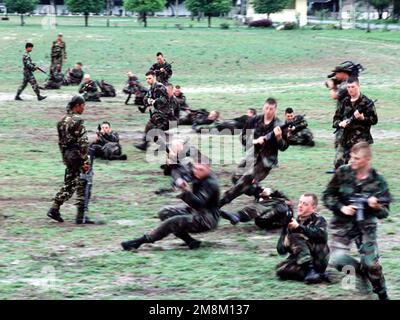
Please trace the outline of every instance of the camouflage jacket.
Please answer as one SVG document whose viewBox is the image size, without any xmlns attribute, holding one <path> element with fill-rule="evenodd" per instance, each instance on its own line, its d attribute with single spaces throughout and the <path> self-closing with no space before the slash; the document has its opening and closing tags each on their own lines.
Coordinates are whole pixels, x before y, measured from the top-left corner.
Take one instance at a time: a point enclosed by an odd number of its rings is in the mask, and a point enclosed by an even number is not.
<svg viewBox="0 0 400 320">
<path fill-rule="evenodd" d="M 100 145 L 103 146 L 107 143 L 111 142 L 115 143 L 119 143 L 119 136 L 118 132 L 114 131 L 113 130 L 110 134 L 102 133 L 99 134 L 98 138 L 95 143 Z"/>
<path fill-rule="evenodd" d="M 89 163 L 88 154 L 88 149 L 89 143 L 86 129 L 84 125 L 84 120 L 78 114 L 68 111 L 66 115 L 57 123 L 57 128 L 59 140 L 59 145 L 62 156 L 68 150 L 74 149 L 78 150 L 80 155 L 83 162 Z"/>
<path fill-rule="evenodd" d="M 30 54 L 27 52 L 25 52 L 22 57 L 24 73 L 31 73 L 35 71 L 36 70 L 36 66 L 32 61 Z"/>
<path fill-rule="evenodd" d="M 137 95 L 140 95 L 147 92 L 147 89 L 141 84 L 136 76 L 132 76 L 131 78 L 130 76 L 126 82 L 124 90 L 127 92 Z"/>
<path fill-rule="evenodd" d="M 176 98 L 179 104 L 179 106 L 181 109 L 185 109 L 189 108 L 189 107 L 186 102 L 186 96 L 182 93 L 178 94 L 180 95 L 175 95 Z"/>
<path fill-rule="evenodd" d="M 147 92 L 144 98 L 144 105 L 146 106 L 150 106 L 148 99 L 150 99 L 154 100 L 154 104 L 153 105 L 156 113 L 162 113 L 167 116 L 169 117 L 171 113 L 171 110 L 169 106 L 168 99 L 169 101 L 168 94 L 166 88 L 162 83 L 156 82 L 157 83 L 153 84 Z"/>
<path fill-rule="evenodd" d="M 290 135 L 294 135 L 298 133 L 304 129 L 308 127 L 308 124 L 305 118 L 303 118 L 303 121 L 299 124 L 295 126 L 293 131 L 289 131 Z M 296 117 L 292 120 L 294 121 L 298 119 L 300 117 L 298 116 L 294 116 Z M 287 121 L 284 122 L 287 123 Z"/>
<path fill-rule="evenodd" d="M 167 82 L 168 84 L 168 80 L 172 75 L 172 69 L 171 64 L 170 64 L 166 62 L 162 65 L 158 63 L 153 64 L 151 68 L 149 70 L 153 71 L 155 72 L 157 81 L 160 82 L 165 85 Z M 161 70 L 159 69 L 164 68 L 164 72 L 159 71 Z"/>
<path fill-rule="evenodd" d="M 299 233 L 303 235 L 311 242 L 315 244 L 319 244 L 325 247 L 327 246 L 328 237 L 327 224 L 325 218 L 321 216 L 317 213 L 312 213 L 307 219 L 303 221 L 298 218 L 295 220 L 299 223 L 299 227 L 293 230 L 288 230 L 284 229 L 278 241 L 277 250 L 279 254 L 291 253 L 290 248 L 285 246 L 284 243 L 285 238 L 288 233 Z"/>
<path fill-rule="evenodd" d="M 333 128 L 339 128 L 339 123 L 344 120 L 351 118 L 355 111 L 357 110 L 364 115 L 365 119 L 363 120 L 353 120 L 343 131 L 343 136 L 341 142 L 342 146 L 348 148 L 361 141 L 365 141 L 371 144 L 374 142 L 370 130 L 371 126 L 377 124 L 378 118 L 373 101 L 366 97 L 365 95 L 361 94 L 358 100 L 353 103 L 352 104 L 350 96 L 344 98 L 339 108 L 337 109 L 333 119 Z"/>
<path fill-rule="evenodd" d="M 94 93 L 98 92 L 98 87 L 95 81 L 91 80 L 88 83 L 82 82 L 79 88 L 79 93 L 83 93 L 87 92 L 90 93 Z"/>
<path fill-rule="evenodd" d="M 73 68 L 74 69 L 68 70 L 68 79 L 70 83 L 79 84 L 80 84 L 84 76 L 84 71 L 82 70 L 77 69 Z"/>
<path fill-rule="evenodd" d="M 51 57 L 54 58 L 58 58 L 67 59 L 66 44 L 64 41 L 59 42 L 54 40 L 51 49 Z"/>
<path fill-rule="evenodd" d="M 287 139 L 287 130 L 282 130 L 282 139 L 278 142 L 273 133 L 272 134 L 272 139 L 266 142 L 262 145 L 256 145 L 254 151 L 255 149 L 255 156 L 265 158 L 267 161 L 269 166 L 276 164 L 278 159 L 278 150 L 285 151 L 289 146 Z M 252 130 L 254 134 L 253 140 L 263 136 L 265 136 L 272 132 L 276 126 L 282 126 L 283 122 L 276 118 L 267 125 L 264 122 L 264 114 L 252 118 L 248 121 L 243 129 L 242 134 L 242 144 L 246 146 L 246 133 L 248 134 L 247 130 Z M 253 144 L 250 140 L 247 144 Z"/>
<path fill-rule="evenodd" d="M 348 221 L 355 219 L 355 216 L 349 216 L 345 215 L 340 211 L 342 207 L 350 204 L 350 197 L 357 193 L 364 194 L 368 196 L 385 197 L 391 198 L 387 183 L 384 179 L 376 170 L 372 169 L 368 177 L 364 180 L 360 181 L 356 179 L 356 174 L 349 164 L 339 167 L 323 194 L 323 200 L 326 207 L 332 211 L 339 220 Z M 367 206 L 364 211 L 365 219 L 374 221 L 377 218 L 386 218 L 389 214 L 389 206 L 382 206 L 381 210 L 373 210 Z"/>
<path fill-rule="evenodd" d="M 177 99 L 174 95 L 170 97 L 168 97 L 168 103 L 170 108 L 173 115 L 174 116 L 170 119 L 173 120 L 179 120 L 180 108 L 180 107 L 179 103 Z"/>
</svg>

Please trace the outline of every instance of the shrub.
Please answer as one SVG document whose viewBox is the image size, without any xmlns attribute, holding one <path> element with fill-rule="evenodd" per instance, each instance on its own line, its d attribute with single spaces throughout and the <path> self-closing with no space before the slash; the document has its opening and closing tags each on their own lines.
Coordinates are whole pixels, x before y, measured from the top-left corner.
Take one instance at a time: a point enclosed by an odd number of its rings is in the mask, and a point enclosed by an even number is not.
<svg viewBox="0 0 400 320">
<path fill-rule="evenodd" d="M 220 26 L 221 29 L 229 29 L 230 27 L 231 26 L 227 23 L 221 23 Z"/>
<path fill-rule="evenodd" d="M 262 19 L 260 20 L 256 20 L 249 23 L 249 27 L 261 27 L 268 28 L 272 27 L 273 23 L 272 20 L 268 19 Z"/>
<path fill-rule="evenodd" d="M 283 25 L 283 29 L 286 30 L 293 30 L 298 28 L 298 24 L 295 22 L 284 22 Z"/>
</svg>

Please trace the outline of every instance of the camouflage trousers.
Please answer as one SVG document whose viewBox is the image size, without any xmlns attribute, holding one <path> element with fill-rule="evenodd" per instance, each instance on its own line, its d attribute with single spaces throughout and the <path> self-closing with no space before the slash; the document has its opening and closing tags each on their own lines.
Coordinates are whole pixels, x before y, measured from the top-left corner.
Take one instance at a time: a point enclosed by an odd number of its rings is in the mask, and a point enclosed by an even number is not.
<svg viewBox="0 0 400 320">
<path fill-rule="evenodd" d="M 336 149 L 336 153 L 334 163 L 335 170 L 341 166 L 349 163 L 350 159 L 350 152 L 351 148 L 346 148 L 339 144 Z"/>
<path fill-rule="evenodd" d="M 324 273 L 328 265 L 329 257 L 329 248 L 327 244 L 317 244 L 310 241 L 305 235 L 298 233 L 291 233 L 286 236 L 288 242 L 290 255 L 287 259 L 276 266 L 276 274 L 282 279 L 303 281 L 307 274 L 310 263 L 312 262 L 316 271 L 319 273 Z"/>
<path fill-rule="evenodd" d="M 24 75 L 23 81 L 17 92 L 17 96 L 19 96 L 21 94 L 28 84 L 29 82 L 31 85 L 33 90 L 38 97 L 40 94 L 39 86 L 33 74 L 34 73 L 26 72 Z"/>
<path fill-rule="evenodd" d="M 313 135 L 310 129 L 306 128 L 292 135 L 288 135 L 288 143 L 291 145 L 299 145 L 314 146 L 315 144 L 313 140 Z"/>
<path fill-rule="evenodd" d="M 255 160 L 253 155 L 251 151 L 248 156 L 240 162 L 235 172 L 232 177 L 233 186 L 228 190 L 224 194 L 221 200 L 221 204 L 225 204 L 229 203 L 239 196 L 245 194 L 250 196 L 254 196 L 258 183 L 265 179 L 268 175 L 274 164 L 269 161 L 265 158 L 259 157 Z"/>
<path fill-rule="evenodd" d="M 381 293 L 386 292 L 386 286 L 382 268 L 380 264 L 377 241 L 377 223 L 373 221 L 365 221 L 360 224 L 358 224 L 353 221 L 341 221 L 334 217 L 331 222 L 332 238 L 331 244 L 332 252 L 330 264 L 338 270 L 341 271 L 343 267 L 348 266 L 352 267 L 356 273 L 367 278 L 371 282 L 374 293 Z M 360 262 L 349 255 L 351 243 L 354 239 L 359 253 L 361 257 Z"/>
<path fill-rule="evenodd" d="M 78 151 L 74 150 L 66 151 L 64 157 L 64 162 L 66 166 L 64 178 L 64 185 L 60 189 L 56 195 L 52 207 L 58 210 L 63 204 L 65 202 L 69 200 L 73 195 L 76 191 L 76 204 L 78 208 L 83 208 L 84 204 L 84 195 L 85 191 L 86 181 L 80 178 L 82 163 L 79 157 Z"/>
<path fill-rule="evenodd" d="M 175 206 L 167 206 L 161 209 L 158 214 L 160 219 L 162 222 L 158 227 L 147 233 L 148 239 L 153 242 L 163 239 L 172 233 L 179 238 L 185 238 L 185 235 L 192 233 L 200 233 L 209 231 L 217 228 L 218 224 L 218 218 L 216 217 L 210 212 L 203 211 L 199 212 L 186 205 Z"/>
<path fill-rule="evenodd" d="M 96 102 L 101 102 L 100 97 L 100 93 L 96 92 L 86 92 L 83 95 L 83 99 L 84 97 L 85 101 Z"/>
<path fill-rule="evenodd" d="M 253 220 L 257 226 L 263 229 L 269 230 L 276 229 L 280 228 L 284 226 L 284 216 L 288 207 L 284 204 L 279 202 L 273 202 L 265 204 L 258 203 L 251 205 L 245 207 L 238 212 L 240 222 L 247 222 Z"/>
<path fill-rule="evenodd" d="M 100 158 L 108 160 L 112 160 L 117 159 L 121 156 L 122 150 L 121 146 L 119 143 L 115 142 L 109 142 L 104 145 L 103 146 L 98 144 L 91 144 L 89 148 L 90 148 L 90 153 L 96 158 Z"/>
<path fill-rule="evenodd" d="M 60 71 L 61 71 L 63 63 L 63 58 L 61 57 L 52 57 L 51 59 L 51 63 L 50 70 L 53 70 L 58 69 L 58 65 L 60 67 Z"/>
</svg>

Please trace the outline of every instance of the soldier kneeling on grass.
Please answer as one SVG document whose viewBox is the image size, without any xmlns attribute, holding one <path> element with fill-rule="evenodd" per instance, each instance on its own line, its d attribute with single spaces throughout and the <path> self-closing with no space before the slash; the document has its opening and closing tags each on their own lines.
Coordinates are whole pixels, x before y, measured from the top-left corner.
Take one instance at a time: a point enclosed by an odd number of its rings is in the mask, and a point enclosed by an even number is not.
<svg viewBox="0 0 400 320">
<path fill-rule="evenodd" d="M 325 271 L 328 265 L 329 257 L 329 248 L 327 243 L 328 237 L 326 220 L 316 212 L 318 203 L 318 199 L 316 195 L 312 193 L 305 193 L 300 197 L 298 205 L 298 219 L 292 218 L 286 227 L 284 227 L 277 245 L 277 251 L 281 256 L 289 252 L 289 257 L 284 261 L 277 265 L 277 275 L 283 280 L 294 280 L 303 281 L 309 284 L 314 283 L 318 283 L 324 280 L 329 281 Z"/>
<path fill-rule="evenodd" d="M 119 135 L 117 131 L 112 131 L 110 123 L 105 120 L 99 127 L 96 133 L 97 134 L 97 138 L 89 147 L 95 157 L 107 160 L 127 160 L 127 156 L 124 154 L 122 154 L 122 148 L 119 142 Z"/>
<path fill-rule="evenodd" d="M 143 243 L 152 243 L 160 240 L 172 233 L 186 243 L 190 249 L 196 249 L 200 247 L 201 242 L 191 237 L 189 233 L 199 233 L 209 231 L 217 228 L 220 214 L 218 206 L 220 193 L 218 182 L 215 176 L 211 171 L 207 164 L 193 164 L 193 174 L 192 189 L 186 181 L 182 181 L 178 187 L 183 193 L 177 197 L 182 199 L 186 204 L 168 206 L 161 209 L 158 214 L 162 222 L 159 226 L 141 237 L 130 241 L 122 242 L 121 244 L 124 250 L 138 249 Z"/>
</svg>

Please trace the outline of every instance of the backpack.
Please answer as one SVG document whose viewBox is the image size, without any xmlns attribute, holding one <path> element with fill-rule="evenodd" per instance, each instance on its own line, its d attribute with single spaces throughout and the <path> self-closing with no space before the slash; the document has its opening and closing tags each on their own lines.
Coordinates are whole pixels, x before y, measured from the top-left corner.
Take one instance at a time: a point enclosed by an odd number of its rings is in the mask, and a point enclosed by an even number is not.
<svg viewBox="0 0 400 320">
<path fill-rule="evenodd" d="M 116 91 L 113 85 L 112 85 L 108 83 L 103 80 L 99 81 L 101 82 L 96 81 L 101 91 L 100 97 L 116 97 Z"/>
</svg>

